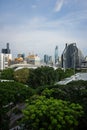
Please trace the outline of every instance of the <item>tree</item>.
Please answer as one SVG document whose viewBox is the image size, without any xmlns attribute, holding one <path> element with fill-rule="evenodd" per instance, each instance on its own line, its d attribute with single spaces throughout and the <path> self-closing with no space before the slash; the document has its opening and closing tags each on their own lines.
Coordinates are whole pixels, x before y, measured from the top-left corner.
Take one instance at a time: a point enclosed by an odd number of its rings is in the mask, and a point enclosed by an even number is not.
<svg viewBox="0 0 87 130">
<path fill-rule="evenodd" d="M 56 80 L 56 74 L 55 70 L 51 67 L 50 67 L 44 66 L 46 67 L 38 67 L 38 68 L 34 70 L 35 69 L 31 69 L 29 72 L 29 77 L 28 82 L 29 86 L 33 87 L 34 88 L 39 87 L 37 86 L 42 86 L 47 85 L 54 84 Z"/>
<path fill-rule="evenodd" d="M 71 69 L 66 69 L 65 72 L 65 78 L 70 77 L 72 75 L 74 75 L 74 69 L 69 68 Z"/>
<path fill-rule="evenodd" d="M 70 101 L 71 103 L 75 102 L 73 103 L 78 103 L 83 107 L 84 113 L 83 117 L 80 119 L 80 124 L 79 122 L 78 130 L 80 130 L 87 129 L 87 122 L 86 124 L 87 118 L 87 81 L 74 81 L 66 85 L 54 85 L 38 88 L 39 89 L 38 91 L 40 95 L 43 95 L 47 97 L 47 98 L 50 97 L 48 98 L 52 97 L 56 99 L 60 99 L 66 101 Z"/>
<path fill-rule="evenodd" d="M 27 87 L 24 85 L 20 83 L 14 82 L 0 82 L 0 130 L 9 130 L 9 122 L 10 122 L 8 114 L 7 116 L 8 110 L 9 112 L 12 108 L 12 107 L 16 106 L 16 104 L 24 103 L 26 99 L 29 99 L 34 93 L 34 92 L 31 88 Z"/>
<path fill-rule="evenodd" d="M 23 83 L 27 83 L 29 75 L 29 69 L 28 68 L 25 68 L 18 70 L 14 72 L 14 79 L 19 82 Z"/>
<path fill-rule="evenodd" d="M 74 74 L 74 70 L 72 69 L 67 69 L 66 68 L 65 73 L 63 69 L 59 68 L 57 70 L 56 68 L 57 77 L 57 81 L 59 81 L 65 78 L 69 77 Z"/>
<path fill-rule="evenodd" d="M 70 104 L 70 103 L 65 101 L 59 100 L 53 98 L 49 98 L 49 99 L 44 96 L 39 96 L 41 97 L 35 98 L 37 99 L 32 101 L 28 103 L 27 104 L 26 108 L 27 109 L 23 110 L 24 117 L 22 121 L 22 125 L 23 123 L 24 125 L 23 129 L 30 130 L 30 129 L 35 130 L 74 130 L 77 125 L 78 127 L 78 120 L 82 115 L 83 114 L 82 107 L 78 104 L 73 104 L 75 103 Z"/>
<path fill-rule="evenodd" d="M 14 70 L 9 68 L 4 70 L 1 72 L 1 77 L 0 78 L 2 79 L 13 80 L 13 76 Z"/>
<path fill-rule="evenodd" d="M 63 70 L 60 68 L 59 68 L 56 70 L 57 74 L 57 81 L 59 81 L 65 78 L 65 75 L 64 70 Z"/>
</svg>

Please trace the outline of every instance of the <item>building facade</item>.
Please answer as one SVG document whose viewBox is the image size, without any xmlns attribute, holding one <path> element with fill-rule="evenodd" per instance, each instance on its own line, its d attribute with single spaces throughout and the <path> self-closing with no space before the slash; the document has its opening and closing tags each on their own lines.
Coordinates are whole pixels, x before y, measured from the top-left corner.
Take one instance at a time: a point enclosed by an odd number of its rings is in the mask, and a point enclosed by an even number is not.
<svg viewBox="0 0 87 130">
<path fill-rule="evenodd" d="M 58 64 L 59 57 L 58 56 L 58 46 L 56 46 L 55 49 L 55 65 Z"/>
<path fill-rule="evenodd" d="M 49 60 L 49 57 L 46 53 L 44 56 L 44 63 L 47 64 L 48 64 Z"/>
<path fill-rule="evenodd" d="M 40 65 L 40 57 L 36 55 L 32 54 L 33 55 L 29 55 L 26 59 L 27 63 L 29 64 L 36 65 Z"/>
<path fill-rule="evenodd" d="M 2 49 L 2 53 L 0 55 L 0 70 L 2 70 L 6 68 L 8 68 L 9 65 L 11 60 L 12 60 L 12 54 L 9 52 L 11 52 L 9 48 L 9 43 L 7 43 L 7 48 L 6 49 Z"/>
<path fill-rule="evenodd" d="M 84 57 L 81 51 L 77 48 L 76 43 L 70 43 L 72 44 L 67 44 L 66 43 L 65 48 L 62 54 L 61 59 L 61 64 L 62 68 L 66 69 L 69 68 L 77 68 L 81 67 L 81 64 L 84 59 Z"/>
<path fill-rule="evenodd" d="M 50 65 L 54 64 L 53 63 L 52 58 L 53 57 L 46 54 L 44 56 L 44 63 Z"/>
<path fill-rule="evenodd" d="M 12 60 L 12 54 L 7 54 L 1 53 L 0 56 L 0 70 L 2 70 L 6 68 L 8 68 L 9 65 L 11 60 Z"/>
<path fill-rule="evenodd" d="M 5 54 L 10 54 L 11 52 L 9 48 L 9 43 L 6 44 L 6 49 L 2 49 L 2 53 Z"/>
<path fill-rule="evenodd" d="M 86 56 L 84 61 L 82 61 L 81 68 L 86 68 L 87 70 L 87 56 Z"/>
</svg>

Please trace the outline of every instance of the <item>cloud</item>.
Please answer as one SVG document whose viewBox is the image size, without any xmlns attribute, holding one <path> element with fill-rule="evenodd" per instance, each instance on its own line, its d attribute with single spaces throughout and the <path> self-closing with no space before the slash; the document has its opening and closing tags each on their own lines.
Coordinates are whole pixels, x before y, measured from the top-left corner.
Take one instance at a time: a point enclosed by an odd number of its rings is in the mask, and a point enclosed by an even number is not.
<svg viewBox="0 0 87 130">
<path fill-rule="evenodd" d="M 28 25 L 25 26 L 27 27 L 20 30 L 20 27 L 9 28 L 3 31 L 4 32 L 0 31 L 0 42 L 1 44 L 3 40 L 3 43 L 5 43 L 9 42 L 10 44 L 11 51 L 15 58 L 15 55 L 16 57 L 18 53 L 25 53 L 26 57 L 29 53 L 29 52 L 37 54 L 42 58 L 44 54 L 52 55 L 54 58 L 54 50 L 56 45 L 60 46 L 59 47 L 59 57 L 63 51 L 64 47 L 65 47 L 65 43 L 69 43 L 76 42 L 78 47 L 82 50 L 86 50 L 87 46 L 87 45 L 84 44 L 86 43 L 85 40 L 86 40 L 84 36 L 84 41 L 83 38 L 83 36 L 79 34 L 78 33 L 78 37 L 75 31 L 74 34 L 75 32 L 74 36 L 72 31 L 72 34 L 70 29 L 69 31 L 67 28 L 67 32 L 66 34 L 66 30 L 49 30 L 43 29 L 39 30 L 35 28 L 30 30 L 29 31 L 29 27 L 27 31 L 27 29 Z M 83 34 L 84 35 L 84 33 L 85 32 L 82 32 Z M 56 23 L 51 23 L 54 24 Z M 2 49 L 1 45 L 0 46 Z M 83 48 L 84 47 L 86 48 Z M 87 55 L 87 52 L 86 53 Z"/>
<path fill-rule="evenodd" d="M 68 30 L 67 28 L 67 32 L 66 34 L 66 29 L 56 29 L 58 30 L 47 29 L 48 24 L 50 29 L 50 26 L 54 26 L 58 28 L 59 28 L 60 24 L 55 25 L 56 23 L 54 22 L 50 23 L 45 22 L 45 25 L 43 25 L 43 21 L 41 25 L 40 21 L 40 18 L 38 18 L 39 20 L 35 19 L 35 22 L 29 25 L 29 24 L 23 26 L 25 27 L 21 28 L 21 26 L 13 27 L 9 26 L 11 27 L 4 28 L 4 30 L 2 31 L 0 31 L 0 44 L 2 40 L 5 43 L 9 42 L 11 45 L 11 49 L 13 54 L 14 52 L 17 56 L 17 53 L 25 53 L 27 56 L 29 52 L 34 52 L 35 54 L 38 53 L 38 55 L 43 56 L 45 53 L 51 55 L 55 56 L 54 55 L 54 50 L 56 45 L 60 46 L 59 47 L 59 54 L 60 56 L 64 48 L 64 44 L 68 42 L 69 43 L 73 42 L 77 42 L 79 39 L 79 43 L 82 43 L 83 43 L 83 40 L 80 42 L 81 38 L 81 37 L 76 39 L 75 35 L 72 36 L 71 30 Z M 41 27 L 41 29 L 39 29 L 39 24 Z M 35 24 L 36 22 L 36 26 Z"/>
<path fill-rule="evenodd" d="M 43 25 L 41 25 L 41 29 L 40 30 L 38 29 L 39 25 L 39 21 L 37 26 L 37 24 L 36 23 L 37 29 L 36 27 L 32 29 L 33 25 L 33 23 L 31 29 L 29 29 L 31 25 L 26 25 L 26 28 L 24 24 L 24 26 L 25 28 L 20 29 L 22 28 L 18 26 L 16 27 L 9 27 L 4 29 L 2 33 L 2 31 L 0 31 L 0 44 L 2 40 L 5 43 L 9 42 L 11 46 L 12 51 L 13 55 L 16 51 L 16 55 L 18 53 L 26 53 L 27 56 L 29 52 L 39 53 L 38 54 L 43 56 L 45 53 L 51 55 L 55 56 L 54 55 L 54 50 L 56 45 L 60 46 L 59 47 L 60 54 L 63 50 L 64 43 L 71 40 L 72 41 L 70 37 L 69 38 L 66 36 L 66 32 L 51 30 L 46 29 L 46 28 L 44 29 Z M 44 25 L 45 27 L 48 25 Z M 65 40 L 66 38 L 67 40 L 67 41 Z"/>
<path fill-rule="evenodd" d="M 57 0 L 54 11 L 57 12 L 59 12 L 61 9 L 64 3 L 64 0 Z"/>
<path fill-rule="evenodd" d="M 87 11 L 85 8 L 83 11 L 81 7 L 81 10 L 73 11 L 74 12 L 70 11 L 65 15 L 64 13 L 63 17 L 51 19 L 48 17 L 44 15 L 39 15 L 35 14 L 35 16 L 27 17 L 26 19 L 22 17 L 22 19 L 20 16 L 19 19 L 21 18 L 21 20 L 16 24 L 14 21 L 14 24 L 9 24 L 9 18 L 12 23 L 11 19 L 15 21 L 16 17 L 17 17 L 17 21 L 18 19 L 17 15 L 13 15 L 13 13 L 9 15 L 6 16 L 6 13 L 3 17 L 3 14 L 0 20 L 2 24 L 0 30 L 0 46 L 2 49 L 1 44 L 2 40 L 4 43 L 9 42 L 10 42 L 12 50 L 12 53 L 16 53 L 15 54 L 19 53 L 24 52 L 28 54 L 30 52 L 34 52 L 39 54 L 44 55 L 45 53 L 50 55 L 54 55 L 54 50 L 56 45 L 60 46 L 59 47 L 59 54 L 61 54 L 64 48 L 64 44 L 67 42 L 69 43 L 73 42 L 77 42 L 77 44 L 82 50 L 86 50 L 87 46 L 86 43 L 87 39 L 86 35 L 87 33 L 87 29 L 86 25 L 84 30 L 84 23 L 80 28 L 81 22 L 86 21 L 87 21 Z M 66 4 L 67 6 L 71 3 L 68 2 L 71 0 L 57 0 L 56 3 L 55 8 L 55 12 L 59 12 L 63 6 L 64 5 Z M 32 8 L 36 8 L 36 6 L 32 4 Z M 54 15 L 56 15 L 56 13 L 51 13 Z M 5 25 L 4 22 L 4 21 L 6 21 Z M 52 3 L 52 7 L 53 9 L 53 5 Z M 86 53 L 87 55 L 87 51 L 85 51 Z M 7 21 L 8 19 L 8 23 Z"/>
</svg>

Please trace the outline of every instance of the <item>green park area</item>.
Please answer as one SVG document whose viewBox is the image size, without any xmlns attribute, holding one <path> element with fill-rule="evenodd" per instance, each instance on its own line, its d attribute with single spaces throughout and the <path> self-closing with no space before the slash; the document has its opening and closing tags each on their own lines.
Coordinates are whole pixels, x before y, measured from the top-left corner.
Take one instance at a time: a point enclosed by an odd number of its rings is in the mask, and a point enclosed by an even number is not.
<svg viewBox="0 0 87 130">
<path fill-rule="evenodd" d="M 73 69 L 67 69 L 65 72 L 61 69 L 54 70 L 53 68 L 49 67 L 40 67 L 42 68 L 32 69 L 23 69 L 15 71 L 12 69 L 8 69 L 1 71 L 0 80 L 1 78 L 0 87 L 0 130 L 9 130 L 14 127 L 19 125 L 21 130 L 83 130 L 87 129 L 87 122 L 86 124 L 87 118 L 87 81 L 81 81 L 83 80 L 76 81 L 72 81 L 72 82 L 65 85 L 58 85 L 60 84 L 55 85 L 55 83 L 62 80 L 67 77 L 69 77 L 74 74 Z M 3 81 L 2 83 L 2 79 L 9 80 L 5 82 Z M 16 118 L 19 117 L 21 118 Z"/>
</svg>

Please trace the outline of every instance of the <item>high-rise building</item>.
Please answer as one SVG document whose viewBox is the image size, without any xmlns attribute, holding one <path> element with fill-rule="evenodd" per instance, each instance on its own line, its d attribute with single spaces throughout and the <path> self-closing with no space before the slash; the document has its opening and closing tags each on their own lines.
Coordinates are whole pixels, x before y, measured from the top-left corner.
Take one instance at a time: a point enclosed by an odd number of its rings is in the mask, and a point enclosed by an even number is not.
<svg viewBox="0 0 87 130">
<path fill-rule="evenodd" d="M 8 47 L 6 49 L 2 49 L 2 53 L 6 54 L 10 54 L 9 44 L 8 42 L 6 47 Z"/>
<path fill-rule="evenodd" d="M 53 64 L 52 57 L 53 56 L 49 56 L 49 64 L 52 65 Z"/>
<path fill-rule="evenodd" d="M 0 55 L 0 70 L 2 70 L 6 68 L 8 68 L 9 64 L 12 59 L 12 54 L 10 53 L 9 44 L 8 42 L 7 44 L 7 48 L 6 49 L 2 49 L 2 53 Z"/>
<path fill-rule="evenodd" d="M 84 59 L 84 57 L 81 51 L 77 48 L 76 43 L 72 43 L 70 44 L 66 44 L 65 48 L 62 54 L 61 59 L 62 66 L 64 69 L 69 68 L 79 68 L 81 65 L 81 63 Z"/>
<path fill-rule="evenodd" d="M 49 60 L 49 57 L 46 53 L 44 56 L 44 63 L 48 64 Z"/>
<path fill-rule="evenodd" d="M 58 55 L 58 46 L 56 46 L 55 51 L 55 65 L 58 64 L 58 58 L 59 60 Z"/>
<path fill-rule="evenodd" d="M 46 54 L 44 56 L 44 63 L 50 65 L 54 64 L 53 63 L 52 58 L 53 57 Z"/>
</svg>

